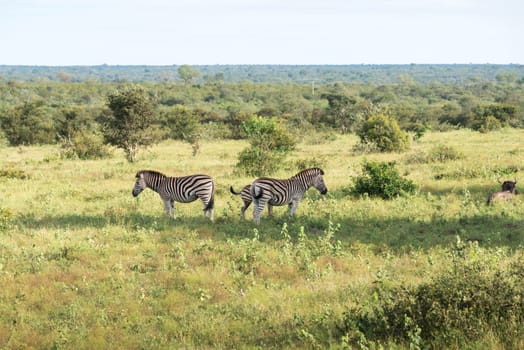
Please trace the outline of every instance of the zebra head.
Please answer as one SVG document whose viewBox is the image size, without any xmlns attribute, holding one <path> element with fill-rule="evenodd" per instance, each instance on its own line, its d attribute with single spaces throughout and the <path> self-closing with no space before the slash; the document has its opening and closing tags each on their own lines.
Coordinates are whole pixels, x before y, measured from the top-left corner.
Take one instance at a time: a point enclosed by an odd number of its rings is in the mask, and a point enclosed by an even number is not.
<svg viewBox="0 0 524 350">
<path fill-rule="evenodd" d="M 146 180 L 145 180 L 143 171 L 141 171 L 136 174 L 136 181 L 132 191 L 132 195 L 135 197 L 137 197 L 147 186 Z"/>
<path fill-rule="evenodd" d="M 324 172 L 322 169 L 318 168 L 312 168 L 305 171 L 305 172 L 309 173 L 311 177 L 311 185 L 317 189 L 322 195 L 325 195 L 328 191 L 328 190 L 323 178 Z"/>
</svg>

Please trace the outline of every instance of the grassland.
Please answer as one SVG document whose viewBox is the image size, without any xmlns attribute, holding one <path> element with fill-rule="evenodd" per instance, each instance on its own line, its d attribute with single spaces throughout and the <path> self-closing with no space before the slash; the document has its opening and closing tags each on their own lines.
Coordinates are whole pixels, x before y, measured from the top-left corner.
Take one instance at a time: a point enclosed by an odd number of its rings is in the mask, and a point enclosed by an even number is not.
<svg viewBox="0 0 524 350">
<path fill-rule="evenodd" d="M 358 140 L 353 136 L 307 135 L 275 176 L 289 177 L 305 166 L 321 165 L 329 192 L 324 198 L 313 189 L 308 192 L 293 219 L 286 216 L 286 207 L 276 207 L 273 218 L 263 217 L 260 227 L 253 226 L 249 209 L 245 220 L 240 218 L 241 199 L 228 193 L 230 184 L 239 189 L 252 180 L 235 172 L 236 155 L 248 144 L 242 141 L 215 141 L 201 144 L 201 153 L 193 157 L 190 145 L 169 140 L 144 152 L 136 163 L 128 163 L 117 150 L 112 158 L 93 161 L 61 160 L 55 146 L 0 148 L 0 348 L 72 349 L 233 348 L 406 348 L 437 347 L 439 339 L 424 343 L 415 331 L 407 340 L 355 339 L 360 333 L 347 324 L 348 313 L 377 299 L 376 286 L 415 287 L 432 280 L 452 267 L 459 237 L 471 259 L 482 260 L 484 269 L 503 269 L 523 263 L 524 209 L 522 198 L 486 207 L 486 195 L 500 189 L 497 178 L 524 180 L 524 130 L 506 129 L 486 134 L 463 130 L 443 133 L 429 133 L 413 144 L 409 152 L 400 154 L 359 154 L 352 150 Z M 166 220 L 159 195 L 147 189 L 136 199 L 130 196 L 136 171 L 141 169 L 155 169 L 174 176 L 205 172 L 215 178 L 217 185 L 214 224 L 202 215 L 202 203 L 176 204 L 177 220 Z M 362 160 L 396 161 L 401 174 L 418 184 L 416 195 L 389 200 L 349 196 L 352 178 L 360 174 Z M 507 339 L 500 338 L 500 330 L 484 333 L 468 348 L 524 347 L 522 325 Z M 442 144 L 458 151 L 461 156 L 454 160 L 435 160 L 434 156 Z M 456 349 L 462 343 L 450 341 L 445 346 Z"/>
</svg>

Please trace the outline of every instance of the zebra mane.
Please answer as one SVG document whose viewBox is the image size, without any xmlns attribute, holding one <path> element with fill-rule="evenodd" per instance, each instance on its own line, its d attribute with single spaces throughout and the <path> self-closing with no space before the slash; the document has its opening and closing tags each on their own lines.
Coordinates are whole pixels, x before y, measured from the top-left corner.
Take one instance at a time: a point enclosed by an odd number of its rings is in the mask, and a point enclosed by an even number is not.
<svg viewBox="0 0 524 350">
<path fill-rule="evenodd" d="M 324 171 L 321 168 L 315 167 L 307 169 L 301 171 L 292 177 L 296 177 L 301 175 L 304 174 L 308 173 L 318 175 L 316 174 L 324 175 Z"/>
<path fill-rule="evenodd" d="M 146 173 L 150 175 L 157 176 L 165 177 L 167 176 L 162 173 L 154 170 L 141 170 L 136 173 L 136 178 L 140 177 L 141 174 L 146 174 Z"/>
</svg>

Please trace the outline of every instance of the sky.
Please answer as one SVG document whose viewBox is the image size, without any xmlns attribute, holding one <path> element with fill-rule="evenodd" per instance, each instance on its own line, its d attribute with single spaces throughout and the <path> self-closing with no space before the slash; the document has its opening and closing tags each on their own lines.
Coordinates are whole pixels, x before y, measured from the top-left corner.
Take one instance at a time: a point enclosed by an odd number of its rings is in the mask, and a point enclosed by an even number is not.
<svg viewBox="0 0 524 350">
<path fill-rule="evenodd" d="M 145 0 L 0 0 L 0 65 L 38 65 L 57 66 L 80 65 L 161 65 L 278 64 L 306 65 L 315 64 L 448 64 L 461 63 L 524 64 L 524 0 Z"/>
</svg>

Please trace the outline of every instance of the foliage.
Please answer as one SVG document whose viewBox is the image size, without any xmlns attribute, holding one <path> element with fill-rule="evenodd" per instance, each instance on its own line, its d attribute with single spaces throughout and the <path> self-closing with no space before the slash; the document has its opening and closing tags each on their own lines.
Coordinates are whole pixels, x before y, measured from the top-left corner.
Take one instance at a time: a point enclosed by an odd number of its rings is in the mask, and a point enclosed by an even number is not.
<svg viewBox="0 0 524 350">
<path fill-rule="evenodd" d="M 455 160 L 459 160 L 464 158 L 464 154 L 458 150 L 454 147 L 449 145 L 440 144 L 435 146 L 429 150 L 428 155 L 428 160 L 432 162 L 442 162 Z"/>
<path fill-rule="evenodd" d="M 200 146 L 200 141 L 203 136 L 202 126 L 201 122 L 202 116 L 198 110 L 193 110 L 185 106 L 179 105 L 161 113 L 161 125 L 170 138 L 183 140 L 191 144 L 194 156 L 198 153 Z"/>
<path fill-rule="evenodd" d="M 354 107 L 357 102 L 355 98 L 351 98 L 344 95 L 329 93 L 321 94 L 321 98 L 327 99 L 329 106 L 328 113 L 334 117 L 335 121 L 335 125 L 339 128 L 342 133 L 346 133 L 354 130 L 356 126 L 363 120 L 363 116 L 356 112 Z"/>
<path fill-rule="evenodd" d="M 57 120 L 58 125 L 57 128 L 59 142 L 61 147 L 60 152 L 60 157 L 68 159 L 99 159 L 109 156 L 110 152 L 108 148 L 104 143 L 104 138 L 99 129 L 99 126 L 88 112 L 86 108 L 82 108 L 78 106 L 75 106 L 62 109 L 62 117 Z"/>
<path fill-rule="evenodd" d="M 127 160 L 131 162 L 135 162 L 139 149 L 145 147 L 150 146 L 156 142 L 154 130 L 155 115 L 153 111 L 153 106 L 145 91 L 142 87 L 135 85 L 130 85 L 114 92 L 108 96 L 108 106 L 112 113 L 107 118 L 103 131 L 107 142 L 121 149 L 125 152 Z"/>
<path fill-rule="evenodd" d="M 354 179 L 354 186 L 352 190 L 353 194 L 362 195 L 377 196 L 386 199 L 390 199 L 407 194 L 413 193 L 417 187 L 415 185 L 411 180 L 403 178 L 399 175 L 395 162 L 382 162 L 364 161 L 362 164 L 362 170 L 363 174 Z"/>
<path fill-rule="evenodd" d="M 204 80 L 211 82 L 222 81 L 233 83 L 248 81 L 259 83 L 291 83 L 314 82 L 318 85 L 336 82 L 379 85 L 390 85 L 413 81 L 419 84 L 442 84 L 469 85 L 481 82 L 484 88 L 490 88 L 483 82 L 493 82 L 510 86 L 522 80 L 524 70 L 520 64 L 471 64 L 408 64 L 396 65 L 392 64 L 316 65 L 203 65 L 188 66 L 199 72 Z M 179 68 L 186 65 L 159 65 L 153 66 L 131 65 L 104 65 L 91 66 L 18 66 L 4 65 L 0 66 L 0 75 L 7 81 L 36 81 L 40 80 L 55 81 L 63 80 L 64 73 L 68 75 L 71 82 L 99 81 L 105 83 L 124 81 L 139 82 L 163 82 L 172 79 L 178 72 Z"/>
<path fill-rule="evenodd" d="M 188 85 L 191 83 L 201 75 L 200 71 L 196 69 L 189 65 L 185 64 L 178 67 L 177 71 L 180 77 L 184 82 L 184 84 Z"/>
<path fill-rule="evenodd" d="M 24 170 L 13 168 L 3 168 L 5 169 L 0 169 L 0 178 L 17 179 L 29 179 L 30 175 L 26 172 Z"/>
<path fill-rule="evenodd" d="M 109 148 L 104 143 L 103 135 L 99 131 L 86 129 L 84 130 L 76 130 L 72 132 L 68 138 L 61 138 L 61 147 L 60 154 L 62 158 L 71 159 L 99 159 L 107 157 L 111 155 Z"/>
<path fill-rule="evenodd" d="M 460 151 L 454 147 L 449 145 L 440 144 L 434 146 L 427 151 L 418 151 L 414 154 L 408 157 L 407 163 L 433 163 L 437 162 L 440 163 L 457 160 L 464 159 L 464 154 Z"/>
<path fill-rule="evenodd" d="M 253 114 L 248 112 L 242 111 L 230 111 L 226 117 L 225 122 L 231 130 L 231 135 L 233 139 L 243 139 L 247 137 L 243 124 L 253 117 Z"/>
<path fill-rule="evenodd" d="M 451 253 L 453 264 L 452 268 L 437 275 L 428 282 L 414 287 L 390 287 L 385 283 L 378 281 L 373 290 L 374 301 L 364 306 L 351 309 L 345 315 L 344 322 L 353 339 L 362 342 L 362 335 L 366 342 L 383 344 L 389 341 L 414 345 L 420 348 L 462 347 L 468 345 L 489 333 L 494 335 L 499 343 L 510 350 L 520 345 L 515 340 L 515 335 L 524 335 L 524 301 L 523 297 L 524 287 L 521 268 L 519 263 L 506 267 L 496 264 L 500 257 L 495 254 L 488 254 L 476 245 L 466 245 L 459 238 Z"/>
<path fill-rule="evenodd" d="M 1 120 L 2 129 L 9 143 L 14 146 L 21 145 L 46 144 L 54 143 L 56 139 L 55 125 L 54 122 L 47 112 L 48 108 L 43 100 L 36 100 L 38 101 L 24 102 L 15 106 L 8 110 Z"/>
<path fill-rule="evenodd" d="M 242 151 L 239 155 L 239 161 L 236 166 L 247 174 L 255 176 L 269 175 L 279 168 L 286 155 L 294 149 L 296 142 L 284 127 L 280 124 L 276 118 L 266 118 L 253 116 L 242 124 L 251 146 Z"/>
<path fill-rule="evenodd" d="M 0 233 L 2 233 L 6 231 L 12 227 L 13 225 L 14 220 L 14 216 L 13 212 L 9 209 L 0 207 Z"/>
<path fill-rule="evenodd" d="M 496 117 L 492 116 L 486 116 L 479 121 L 472 125 L 472 129 L 477 130 L 482 133 L 486 133 L 492 131 L 498 130 L 502 128 L 502 125 L 500 121 Z"/>
<path fill-rule="evenodd" d="M 229 67 L 230 71 L 221 71 L 226 67 L 191 67 L 201 73 L 204 79 L 197 78 L 186 83 L 178 80 L 178 66 L 158 67 L 93 67 L 89 70 L 79 67 L 22 67 L 0 68 L 4 80 L 0 80 L 0 118 L 3 133 L 12 144 L 53 143 L 67 137 L 72 127 L 77 129 L 86 126 L 91 130 L 104 128 L 108 119 L 107 102 L 108 96 L 124 86 L 124 81 L 133 81 L 140 76 L 139 86 L 148 92 L 154 114 L 160 113 L 162 129 L 156 139 L 176 137 L 165 122 L 171 111 L 182 106 L 198 117 L 198 123 L 205 128 L 211 122 L 214 130 L 226 131 L 220 138 L 246 138 L 241 124 L 253 114 L 270 117 L 275 116 L 296 135 L 309 135 L 312 130 L 327 129 L 348 132 L 358 131 L 363 121 L 378 115 L 394 116 L 401 130 L 408 130 L 415 139 L 420 138 L 430 128 L 434 130 L 448 130 L 462 127 L 485 131 L 501 126 L 524 127 L 523 93 L 524 83 L 514 75 L 523 69 L 515 66 L 417 66 L 338 67 L 286 67 L 265 66 L 249 67 Z M 360 144 L 360 150 L 381 150 L 376 144 Z M 335 72 L 341 72 L 337 79 L 331 78 Z M 8 80 L 16 75 L 22 80 Z M 239 81 L 235 74 L 246 77 Z M 434 76 L 437 71 L 442 72 L 443 76 Z M 433 76 L 433 81 L 426 80 L 428 76 Z M 508 75 L 514 79 L 499 78 Z M 473 70 L 479 75 L 472 78 Z M 215 73 L 221 78 L 214 80 Z M 45 78 L 37 80 L 42 73 Z"/>
<path fill-rule="evenodd" d="M 484 103 L 475 107 L 472 111 L 475 116 L 475 120 L 483 121 L 485 118 L 490 117 L 498 120 L 500 124 L 505 126 L 510 124 L 517 125 L 516 118 L 517 120 L 517 107 L 513 105 L 497 103 L 486 104 Z"/>
<path fill-rule="evenodd" d="M 427 131 L 431 129 L 432 128 L 428 125 L 419 122 L 416 122 L 412 123 L 406 127 L 406 130 L 411 132 L 414 134 L 413 137 L 414 140 L 418 140 L 422 138 L 422 137 Z"/>
<path fill-rule="evenodd" d="M 362 144 L 373 144 L 380 152 L 399 152 L 404 151 L 409 148 L 410 142 L 408 134 L 400 129 L 396 121 L 382 114 L 373 116 L 363 123 L 361 127 L 357 132 L 357 134 L 360 138 Z"/>
</svg>

